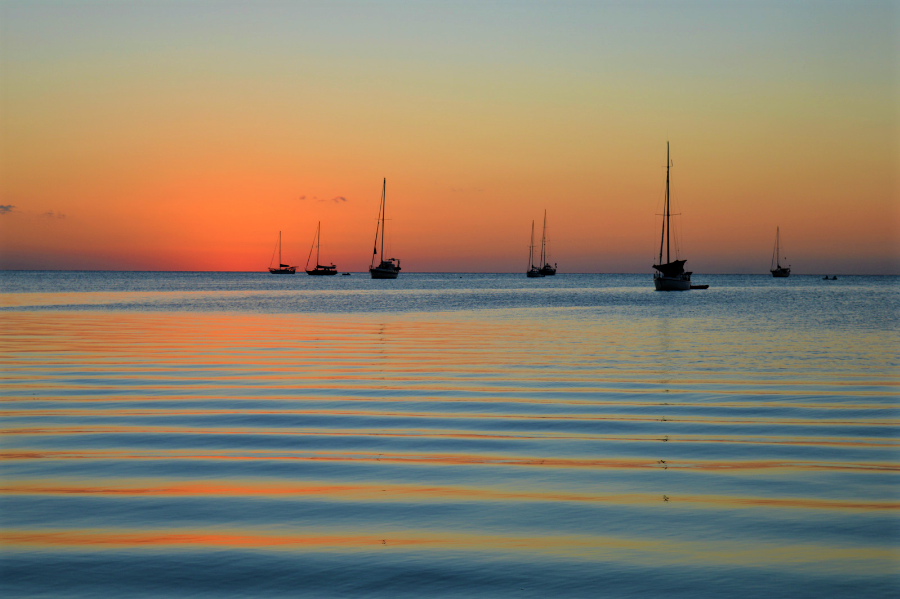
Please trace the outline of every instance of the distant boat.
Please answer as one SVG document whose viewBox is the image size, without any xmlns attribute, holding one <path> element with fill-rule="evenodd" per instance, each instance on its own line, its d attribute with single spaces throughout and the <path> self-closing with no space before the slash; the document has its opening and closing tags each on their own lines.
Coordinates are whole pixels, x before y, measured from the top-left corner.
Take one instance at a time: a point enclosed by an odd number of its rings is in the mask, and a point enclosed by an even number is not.
<svg viewBox="0 0 900 599">
<path fill-rule="evenodd" d="M 670 260 L 670 209 L 669 170 L 672 164 L 669 155 L 669 144 L 667 141 L 667 170 L 665 196 L 665 208 L 658 264 L 652 265 L 658 272 L 654 274 L 654 283 L 657 291 L 689 290 L 692 288 L 690 278 L 692 273 L 684 270 L 685 260 L 678 260 L 676 254 L 676 260 Z M 665 248 L 666 263 L 662 263 L 663 248 Z M 693 288 L 705 288 L 700 285 Z"/>
<path fill-rule="evenodd" d="M 549 248 L 546 239 L 546 210 L 545 210 L 543 230 L 541 246 L 541 254 L 539 262 L 541 264 L 540 273 L 544 276 L 554 276 L 556 273 L 556 263 L 552 267 L 547 260 L 548 260 Z"/>
<path fill-rule="evenodd" d="M 534 242 L 534 221 L 532 221 L 532 226 L 531 239 L 529 249 L 529 269 L 526 273 L 527 278 L 536 278 L 545 276 L 538 267 L 533 264 Z"/>
<path fill-rule="evenodd" d="M 783 268 L 780 264 L 781 255 L 780 254 L 780 234 L 779 227 L 776 227 L 776 242 L 772 258 L 771 270 L 770 271 L 773 277 L 784 278 L 789 277 L 791 271 L 789 266 Z"/>
<path fill-rule="evenodd" d="M 282 248 L 281 231 L 279 231 L 279 236 L 277 249 L 279 260 L 279 267 L 272 267 L 270 260 L 269 272 L 272 274 L 295 274 L 296 266 L 292 266 L 281 262 L 282 258 Z M 274 252 L 273 257 L 274 259 Z"/>
<path fill-rule="evenodd" d="M 323 275 L 336 275 L 337 273 L 336 267 L 333 263 L 330 265 L 323 265 L 319 264 L 320 229 L 322 224 L 319 221 L 310 252 L 305 269 L 308 275 L 322 276 Z M 308 269 L 309 263 L 313 249 L 315 249 L 317 257 L 315 269 L 310 270 Z"/>
<path fill-rule="evenodd" d="M 396 279 L 401 269 L 399 259 L 392 258 L 384 259 L 384 228 L 386 196 L 386 177 L 383 182 L 383 187 L 380 206 L 378 224 L 377 222 L 375 241 L 372 260 L 369 271 L 372 279 Z M 378 250 L 379 246 L 379 237 L 381 242 L 380 261 L 379 265 L 375 267 L 375 256 L 379 254 Z"/>
</svg>

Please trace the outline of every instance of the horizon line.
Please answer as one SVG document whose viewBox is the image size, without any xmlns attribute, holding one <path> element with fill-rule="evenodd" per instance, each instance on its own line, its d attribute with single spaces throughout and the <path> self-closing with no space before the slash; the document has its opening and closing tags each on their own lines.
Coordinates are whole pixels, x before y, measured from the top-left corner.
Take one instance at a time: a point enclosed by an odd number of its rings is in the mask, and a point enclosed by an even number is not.
<svg viewBox="0 0 900 599">
<path fill-rule="evenodd" d="M 97 269 L 0 269 L 0 272 L 23 272 L 48 273 L 81 272 L 98 273 L 102 272 L 111 273 L 222 273 L 245 274 L 271 274 L 266 271 L 216 270 L 153 270 Z M 464 271 L 407 271 L 401 274 L 433 274 L 506 275 L 526 274 L 524 272 L 514 271 L 498 271 L 486 272 Z M 558 273 L 553 276 L 572 275 L 652 275 L 652 272 L 570 272 Z M 693 271 L 692 274 L 706 276 L 771 276 L 770 272 L 748 273 L 705 273 Z M 900 273 L 887 273 L 861 274 L 834 272 L 828 272 L 827 275 L 838 276 L 900 276 Z M 791 276 L 818 276 L 825 275 L 825 271 L 817 273 L 791 273 Z M 355 274 L 366 274 L 367 271 L 337 271 Z"/>
</svg>

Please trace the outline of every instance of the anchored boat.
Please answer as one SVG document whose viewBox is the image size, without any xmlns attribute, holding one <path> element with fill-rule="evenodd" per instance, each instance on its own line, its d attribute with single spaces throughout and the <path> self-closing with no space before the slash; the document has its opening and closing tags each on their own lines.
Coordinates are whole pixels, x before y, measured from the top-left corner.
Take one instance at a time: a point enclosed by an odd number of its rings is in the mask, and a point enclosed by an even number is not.
<svg viewBox="0 0 900 599">
<path fill-rule="evenodd" d="M 384 228 L 386 196 L 386 177 L 383 182 L 383 187 L 380 206 L 378 222 L 376 227 L 375 244 L 373 250 L 373 256 L 369 271 L 372 279 L 396 279 L 401 269 L 399 259 L 393 258 L 384 259 Z M 380 240 L 380 262 L 378 266 L 375 266 L 375 256 L 379 254 L 378 249 Z"/>
<path fill-rule="evenodd" d="M 319 276 L 326 275 L 336 275 L 337 273 L 336 267 L 333 263 L 330 265 L 325 265 L 319 264 L 319 256 L 320 236 L 321 222 L 319 221 L 317 229 L 306 265 L 305 270 L 308 275 Z M 311 270 L 308 268 L 313 249 L 315 249 L 317 257 L 315 268 Z"/>
<path fill-rule="evenodd" d="M 677 259 L 677 247 L 675 260 L 671 260 L 670 251 L 670 219 L 671 215 L 670 204 L 670 181 L 669 170 L 672 164 L 669 154 L 669 144 L 667 141 L 667 167 L 665 197 L 665 209 L 661 239 L 660 251 L 658 263 L 652 266 L 658 271 L 654 274 L 654 282 L 656 290 L 663 291 L 675 291 L 695 289 L 705 289 L 709 285 L 701 285 L 691 286 L 691 273 L 683 269 L 686 261 Z M 662 261 L 664 247 L 665 251 L 666 263 Z"/>
<path fill-rule="evenodd" d="M 272 267 L 270 259 L 269 273 L 273 274 L 295 274 L 296 266 L 281 263 L 282 258 L 282 254 L 281 250 L 282 248 L 281 231 L 279 231 L 279 236 L 277 248 L 278 258 L 279 256 L 278 267 Z M 274 251 L 273 253 L 273 260 L 274 258 Z"/>
<path fill-rule="evenodd" d="M 547 214 L 545 209 L 543 229 L 541 245 L 541 253 L 539 263 L 543 265 L 540 268 L 540 273 L 544 276 L 554 276 L 556 273 L 556 263 L 552 266 L 548 263 L 549 257 L 549 244 L 546 239 L 547 219 Z"/>
<path fill-rule="evenodd" d="M 776 227 L 776 243 L 773 251 L 772 262 L 770 271 L 773 277 L 782 278 L 789 277 L 791 272 L 790 267 L 782 267 L 780 264 L 781 254 L 780 241 L 780 234 L 779 227 Z"/>
</svg>

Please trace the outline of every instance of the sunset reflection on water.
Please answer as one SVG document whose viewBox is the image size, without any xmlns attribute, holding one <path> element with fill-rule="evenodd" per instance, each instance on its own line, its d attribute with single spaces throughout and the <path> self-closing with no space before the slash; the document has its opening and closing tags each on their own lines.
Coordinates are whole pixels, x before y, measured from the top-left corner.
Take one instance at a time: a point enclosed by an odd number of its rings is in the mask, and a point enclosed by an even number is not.
<svg viewBox="0 0 900 599">
<path fill-rule="evenodd" d="M 365 555 L 374 568 L 478 568 L 483 559 L 520 564 L 542 559 L 566 564 L 567 580 L 588 581 L 597 573 L 677 568 L 700 580 L 724 567 L 752 578 L 765 571 L 787 585 L 849 577 L 877 593 L 896 584 L 897 441 L 895 334 L 864 329 L 835 334 L 809 327 L 788 332 L 760 325 L 740 329 L 717 314 L 670 319 L 585 308 L 489 310 L 352 314 L 97 310 L 16 310 L 0 312 L 3 384 L 0 402 L 2 551 L 9 571 L 22 572 L 76 553 L 89 560 L 102 547 L 146 553 L 146 560 L 170 552 L 275 551 L 282 555 Z"/>
</svg>

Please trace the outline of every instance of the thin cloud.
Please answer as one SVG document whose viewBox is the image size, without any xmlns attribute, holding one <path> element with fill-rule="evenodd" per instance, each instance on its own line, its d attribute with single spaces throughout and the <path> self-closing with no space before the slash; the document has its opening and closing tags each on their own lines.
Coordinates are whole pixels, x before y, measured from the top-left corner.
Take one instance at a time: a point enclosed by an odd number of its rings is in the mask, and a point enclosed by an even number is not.
<svg viewBox="0 0 900 599">
<path fill-rule="evenodd" d="M 0 205 L 0 215 L 6 214 L 11 212 L 14 210 L 15 206 L 13 205 Z"/>
<path fill-rule="evenodd" d="M 299 200 L 306 200 L 306 195 L 303 195 L 299 197 Z"/>
<path fill-rule="evenodd" d="M 48 211 L 41 214 L 40 213 L 40 217 L 44 218 L 53 219 L 65 219 L 66 217 L 65 213 L 50 211 Z"/>
<path fill-rule="evenodd" d="M 347 199 L 343 196 L 338 196 L 334 197 L 329 200 L 335 203 L 339 204 L 342 202 L 347 202 Z M 325 202 L 330 201 L 323 198 L 324 199 L 319 199 L 316 201 L 321 202 Z"/>
</svg>

